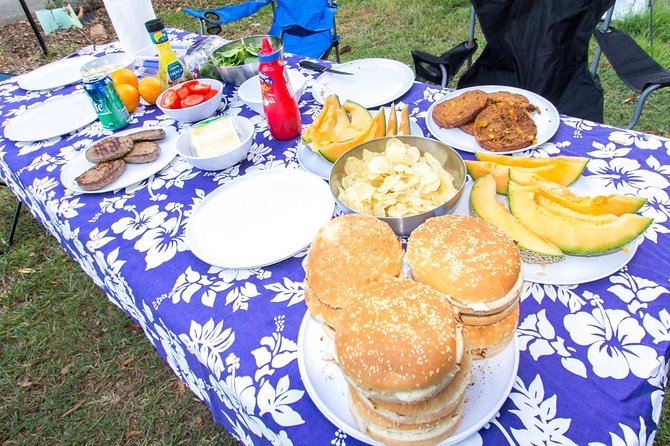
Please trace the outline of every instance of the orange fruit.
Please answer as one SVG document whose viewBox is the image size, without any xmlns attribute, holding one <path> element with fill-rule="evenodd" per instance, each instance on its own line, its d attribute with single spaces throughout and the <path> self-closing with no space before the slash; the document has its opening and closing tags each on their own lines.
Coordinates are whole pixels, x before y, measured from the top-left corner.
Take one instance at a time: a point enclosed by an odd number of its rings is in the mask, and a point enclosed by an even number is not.
<svg viewBox="0 0 670 446">
<path fill-rule="evenodd" d="M 122 84 L 127 84 L 132 86 L 137 89 L 138 85 L 138 79 L 132 70 L 125 68 L 114 71 L 111 75 L 112 81 L 117 87 Z"/>
<path fill-rule="evenodd" d="M 121 84 L 116 86 L 117 91 L 121 99 L 129 113 L 132 113 L 137 107 L 139 105 L 140 97 L 139 93 L 137 89 L 131 85 L 127 84 Z"/>
<path fill-rule="evenodd" d="M 153 77 L 145 77 L 139 81 L 138 87 L 138 91 L 143 100 L 150 104 L 155 104 L 158 97 L 162 93 L 160 82 L 157 78 Z"/>
</svg>

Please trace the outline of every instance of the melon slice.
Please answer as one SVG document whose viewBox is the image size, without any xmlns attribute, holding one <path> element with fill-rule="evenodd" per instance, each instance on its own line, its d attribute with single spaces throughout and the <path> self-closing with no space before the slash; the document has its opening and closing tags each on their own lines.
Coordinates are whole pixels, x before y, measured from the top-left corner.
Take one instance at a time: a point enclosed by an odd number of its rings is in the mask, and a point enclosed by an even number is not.
<svg viewBox="0 0 670 446">
<path fill-rule="evenodd" d="M 366 108 L 359 104 L 348 99 L 342 106 L 349 116 L 352 126 L 362 132 L 368 129 L 372 120 L 372 114 Z"/>
<path fill-rule="evenodd" d="M 646 198 L 641 198 L 632 196 L 617 194 L 613 194 L 605 196 L 578 196 L 564 186 L 545 180 L 539 176 L 529 172 L 513 169 L 510 172 L 510 180 L 522 185 L 535 186 L 541 188 L 541 193 L 547 198 L 559 204 L 564 207 L 583 214 L 597 215 L 606 214 L 622 215 L 626 213 L 636 213 L 646 202 Z"/>
<path fill-rule="evenodd" d="M 521 224 L 521 222 L 508 211 L 503 204 L 498 202 L 496 198 L 496 185 L 495 178 L 490 174 L 477 179 L 474 184 L 470 196 L 470 207 L 471 213 L 497 226 L 516 242 L 520 250 L 521 258 L 525 263 L 554 263 L 564 259 L 565 255 L 556 245 L 543 239 Z"/>
<path fill-rule="evenodd" d="M 307 144 L 311 143 L 316 133 L 322 131 L 322 128 L 326 126 L 326 122 L 332 117 L 333 110 L 341 107 L 338 95 L 331 95 L 326 98 L 322 109 L 315 118 L 312 124 L 308 125 L 301 138 Z"/>
<path fill-rule="evenodd" d="M 580 174 L 586 166 L 590 158 L 567 156 L 556 156 L 548 158 L 515 157 L 507 155 L 483 152 L 477 152 L 476 155 L 477 160 L 482 161 L 495 162 L 495 163 L 512 167 L 531 168 L 545 165 L 553 161 L 557 161 L 563 164 L 576 164 L 581 166 Z"/>
<path fill-rule="evenodd" d="M 353 147 L 367 140 L 380 137 L 385 135 L 386 125 L 384 111 L 382 108 L 372 120 L 368 129 L 362 133 L 350 139 L 343 141 L 335 141 L 318 148 L 318 152 L 327 160 L 334 163 L 341 155 Z"/>
<path fill-rule="evenodd" d="M 400 111 L 400 122 L 399 120 L 397 135 L 410 135 L 411 131 L 410 128 L 409 107 L 406 103 Z"/>
<path fill-rule="evenodd" d="M 535 194 L 525 191 L 528 187 L 510 181 L 508 191 L 510 211 L 526 227 L 544 239 L 553 243 L 566 254 L 591 256 L 604 254 L 619 249 L 643 233 L 653 220 L 636 214 L 625 214 L 609 221 L 596 221 L 555 214 L 535 200 Z"/>
<path fill-rule="evenodd" d="M 509 175 L 510 167 L 491 162 L 466 160 L 465 163 L 469 174 L 475 180 L 487 174 L 492 174 L 495 179 L 497 193 L 502 194 L 507 194 L 507 183 L 509 179 Z M 553 181 L 553 179 L 561 176 L 560 172 L 564 170 L 564 166 L 556 162 L 544 165 L 530 168 L 523 168 L 524 171 L 536 174 L 546 179 Z M 568 184 L 575 180 L 570 176 L 575 173 L 579 176 L 582 170 L 578 172 L 573 172 L 567 178 Z"/>
</svg>

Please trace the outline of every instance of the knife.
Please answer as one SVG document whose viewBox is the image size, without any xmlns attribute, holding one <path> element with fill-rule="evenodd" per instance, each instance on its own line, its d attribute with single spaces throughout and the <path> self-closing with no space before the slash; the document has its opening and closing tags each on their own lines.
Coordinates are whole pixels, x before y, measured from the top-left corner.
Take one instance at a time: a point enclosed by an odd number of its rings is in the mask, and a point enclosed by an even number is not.
<svg viewBox="0 0 670 446">
<path fill-rule="evenodd" d="M 323 72 L 328 72 L 336 74 L 349 75 L 353 75 L 353 73 L 345 72 L 334 69 L 317 63 L 305 60 L 302 60 L 297 64 L 301 67 L 316 71 Z"/>
</svg>

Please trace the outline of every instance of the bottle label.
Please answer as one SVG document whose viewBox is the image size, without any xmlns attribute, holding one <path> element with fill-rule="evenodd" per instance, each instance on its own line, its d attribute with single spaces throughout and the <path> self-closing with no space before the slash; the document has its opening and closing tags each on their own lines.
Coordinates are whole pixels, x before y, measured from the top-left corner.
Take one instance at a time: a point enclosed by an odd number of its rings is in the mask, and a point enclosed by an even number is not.
<svg viewBox="0 0 670 446">
<path fill-rule="evenodd" d="M 167 42 L 168 40 L 167 32 L 163 29 L 154 33 L 150 33 L 150 37 L 153 43 L 156 44 Z"/>
<path fill-rule="evenodd" d="M 171 81 L 178 81 L 178 79 L 182 77 L 184 73 L 184 70 L 182 65 L 179 61 L 175 61 L 167 65 L 167 72 L 169 77 Z"/>
<path fill-rule="evenodd" d="M 259 72 L 259 78 L 262 86 L 264 84 L 271 86 L 274 85 L 274 80 L 266 74 L 261 72 Z"/>
</svg>

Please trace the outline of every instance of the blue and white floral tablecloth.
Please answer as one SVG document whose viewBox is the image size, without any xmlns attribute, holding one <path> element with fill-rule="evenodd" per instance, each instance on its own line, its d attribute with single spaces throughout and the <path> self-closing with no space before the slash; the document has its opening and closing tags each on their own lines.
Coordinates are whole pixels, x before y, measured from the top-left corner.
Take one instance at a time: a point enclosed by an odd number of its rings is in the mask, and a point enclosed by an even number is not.
<svg viewBox="0 0 670 446">
<path fill-rule="evenodd" d="M 109 134 L 98 121 L 73 134 L 34 143 L 16 143 L 0 137 L 0 175 L 33 213 L 111 299 L 143 328 L 149 341 L 186 385 L 210 407 L 215 419 L 245 444 L 318 445 L 350 446 L 361 444 L 332 425 L 309 399 L 301 380 L 296 359 L 298 330 L 306 310 L 302 289 L 304 252 L 273 266 L 248 270 L 226 270 L 209 266 L 195 257 L 185 244 L 185 228 L 194 208 L 210 192 L 243 173 L 280 167 L 300 168 L 296 154 L 298 139 L 279 143 L 270 137 L 265 120 L 244 106 L 230 85 L 224 90 L 229 103 L 225 112 L 246 116 L 256 124 L 256 136 L 247 158 L 239 165 L 220 172 L 205 172 L 192 167 L 179 157 L 154 177 L 116 193 L 81 195 L 66 190 L 59 181 L 60 169 L 87 145 Z M 549 143 L 527 155 L 546 156 L 562 154 L 592 157 L 585 174 L 616 191 L 649 198 L 641 213 L 655 219 L 631 264 L 605 279 L 579 286 L 553 286 L 525 283 L 518 333 L 521 354 L 519 371 L 512 393 L 498 415 L 465 445 L 651 445 L 659 421 L 666 384 L 670 325 L 668 272 L 670 268 L 670 141 L 641 133 L 626 131 L 563 116 L 560 128 Z M 83 88 L 81 84 L 44 92 L 25 92 L 11 79 L 0 84 L 1 126 L 33 104 Z M 430 104 L 446 92 L 438 87 L 418 83 L 399 101 L 409 104 L 411 113 L 428 136 L 423 119 Z M 141 105 L 132 115 L 130 127 L 165 126 L 183 128 L 152 106 Z M 310 123 L 320 108 L 307 89 L 300 102 L 304 123 Z M 89 47 L 78 54 L 99 54 L 119 51 L 115 45 Z M 171 39 L 188 41 L 194 36 L 171 31 Z M 312 82 L 315 73 L 302 71 Z M 298 59 L 287 57 L 293 67 Z"/>
</svg>

